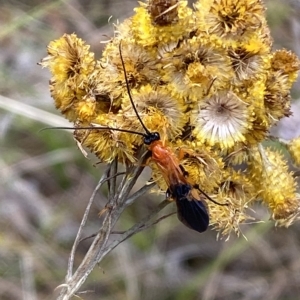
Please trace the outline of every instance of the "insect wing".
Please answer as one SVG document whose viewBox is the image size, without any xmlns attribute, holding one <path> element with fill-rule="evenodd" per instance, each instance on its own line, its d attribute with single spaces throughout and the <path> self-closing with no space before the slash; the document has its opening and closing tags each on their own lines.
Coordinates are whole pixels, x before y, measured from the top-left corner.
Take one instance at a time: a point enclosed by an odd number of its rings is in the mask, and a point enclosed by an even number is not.
<svg viewBox="0 0 300 300">
<path fill-rule="evenodd" d="M 209 223 L 209 216 L 206 208 L 203 202 L 195 200 L 189 200 L 185 197 L 180 199 L 176 199 L 177 209 L 177 215 L 179 220 L 185 225 L 191 229 L 201 233 L 207 230 Z"/>
</svg>

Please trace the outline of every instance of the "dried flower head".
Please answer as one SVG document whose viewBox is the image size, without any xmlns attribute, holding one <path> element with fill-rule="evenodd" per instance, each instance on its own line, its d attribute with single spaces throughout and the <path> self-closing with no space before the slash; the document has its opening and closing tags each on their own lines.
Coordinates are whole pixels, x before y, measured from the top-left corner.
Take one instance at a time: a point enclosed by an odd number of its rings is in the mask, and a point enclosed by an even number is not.
<svg viewBox="0 0 300 300">
<path fill-rule="evenodd" d="M 171 92 L 179 94 L 182 97 L 187 97 L 191 101 L 196 102 L 203 97 L 227 86 L 234 75 L 229 57 L 227 56 L 222 47 L 218 47 L 209 41 L 207 37 L 194 37 L 191 39 L 183 42 L 179 47 L 174 49 L 171 53 L 167 52 L 161 55 L 163 67 L 163 80 L 170 82 L 172 87 Z"/>
<path fill-rule="evenodd" d="M 55 101 L 56 107 L 61 110 L 64 115 L 70 120 L 72 121 L 76 120 L 77 115 L 74 111 L 74 105 L 76 105 L 86 93 L 84 86 L 88 80 L 88 78 L 95 68 L 94 54 L 89 51 L 89 46 L 86 44 L 74 34 L 70 35 L 65 34 L 59 39 L 51 42 L 48 47 L 48 56 L 43 59 L 40 63 L 42 67 L 48 67 L 52 74 L 50 85 L 51 94 Z"/>
<path fill-rule="evenodd" d="M 155 25 L 163 26 L 170 25 L 177 22 L 178 20 L 178 10 L 179 0 L 149 0 L 147 9 L 152 21 Z"/>
<path fill-rule="evenodd" d="M 267 79 L 266 83 L 264 101 L 266 111 L 265 112 L 269 119 L 270 123 L 274 123 L 280 119 L 285 116 L 287 117 L 291 115 L 290 106 L 291 106 L 290 97 L 290 92 L 288 80 L 288 76 L 279 71 L 275 72 L 270 72 Z"/>
<path fill-rule="evenodd" d="M 298 213 L 299 207 L 299 202 L 296 195 L 296 183 L 292 173 L 288 171 L 287 163 L 279 152 L 273 151 L 269 149 L 265 149 L 260 145 L 257 151 L 254 150 L 251 155 L 250 168 L 249 167 L 254 185 L 260 193 L 258 194 L 258 198 L 263 200 L 267 205 L 271 211 L 271 217 L 275 220 L 281 220 L 288 219 L 292 216 L 294 216 Z M 280 223 L 284 225 L 284 222 Z"/>
<path fill-rule="evenodd" d="M 215 34 L 220 37 L 225 38 L 236 38 L 234 39 L 242 38 L 245 34 L 250 35 L 261 29 L 264 21 L 264 13 L 265 9 L 260 0 L 244 0 L 240 1 L 232 0 L 221 0 L 211 1 L 205 0 L 207 1 L 197 1 L 195 6 L 197 10 L 196 13 L 199 19 L 201 27 L 200 28 L 211 34 Z"/>
<path fill-rule="evenodd" d="M 291 155 L 291 156 L 293 160 L 296 165 L 300 166 L 300 137 L 299 137 L 292 139 L 288 144 L 288 150 Z"/>
<path fill-rule="evenodd" d="M 161 87 L 154 90 L 150 85 L 147 85 L 142 87 L 139 91 L 132 90 L 132 94 L 137 111 L 143 122 L 150 131 L 158 131 L 162 137 L 167 137 L 172 140 L 178 136 L 182 132 L 183 128 L 187 121 L 186 117 L 184 113 L 186 109 L 183 101 L 179 98 L 175 98 L 170 95 L 167 88 Z M 143 131 L 141 124 L 137 118 L 134 110 L 128 96 L 123 99 L 121 114 L 132 120 L 132 126 L 130 130 Z"/>
<path fill-rule="evenodd" d="M 299 69 L 300 69 L 300 62 L 299 58 L 295 54 L 290 51 L 285 50 L 287 49 L 282 49 L 274 52 L 273 56 L 271 60 L 271 66 L 272 70 L 281 72 L 286 75 L 288 75 L 290 86 L 294 83 L 297 78 Z"/>
<path fill-rule="evenodd" d="M 108 163 L 117 158 L 121 163 L 132 162 L 136 162 L 135 153 L 135 148 L 134 141 L 136 137 L 133 135 L 115 130 L 105 129 L 95 129 L 91 130 L 90 129 L 84 130 L 75 129 L 74 135 L 76 139 L 82 146 L 87 148 L 99 158 L 100 162 L 104 162 Z M 122 116 L 120 116 L 109 113 L 105 115 L 99 115 L 90 125 L 97 127 L 101 127 L 120 128 L 118 129 L 127 128 L 128 121 Z M 84 127 L 84 124 L 78 124 L 77 127 Z"/>
<path fill-rule="evenodd" d="M 237 81 L 241 81 L 249 79 L 254 76 L 261 73 L 265 67 L 264 64 L 265 54 L 268 53 L 268 48 L 261 42 L 256 44 L 256 41 L 252 41 L 247 45 L 245 45 L 234 48 L 230 47 L 228 52 L 235 75 Z"/>
<path fill-rule="evenodd" d="M 198 109 L 193 111 L 191 117 L 191 124 L 194 124 L 195 128 L 193 132 L 197 140 L 212 146 L 217 145 L 222 148 L 230 148 L 236 143 L 245 141 L 245 134 L 251 125 L 250 118 L 251 120 L 251 111 L 248 107 L 249 105 L 240 99 L 237 95 L 230 91 L 228 92 L 223 92 L 216 94 L 200 103 L 199 104 Z"/>
<path fill-rule="evenodd" d="M 204 191 L 208 192 L 213 192 L 219 186 L 223 176 L 224 170 L 224 163 L 219 155 L 215 153 L 208 147 L 204 147 L 203 144 L 194 142 L 192 143 L 186 143 L 185 146 L 179 147 L 180 151 L 182 157 L 181 164 L 187 172 L 190 180 L 193 184 L 201 186 Z"/>
<path fill-rule="evenodd" d="M 157 44 L 163 44 L 171 42 L 178 42 L 189 34 L 195 28 L 195 24 L 192 10 L 187 7 L 187 1 L 182 0 L 172 6 L 168 5 L 168 9 L 163 12 L 159 15 L 156 13 L 161 10 L 161 5 L 164 1 L 151 1 L 149 6 L 144 3 L 139 3 L 142 5 L 135 9 L 136 14 L 133 17 L 131 27 L 132 36 L 136 43 L 141 45 L 144 47 L 156 47 Z M 174 17 L 174 22 L 172 22 L 166 26 L 160 26 L 160 23 L 155 22 L 155 18 L 160 20 L 164 19 L 163 16 L 165 16 L 168 22 L 172 20 L 170 18 Z M 160 8 L 153 9 L 156 3 L 160 4 Z M 177 18 L 174 14 L 175 14 L 179 17 Z M 154 16 L 154 22 L 152 21 Z"/>
</svg>

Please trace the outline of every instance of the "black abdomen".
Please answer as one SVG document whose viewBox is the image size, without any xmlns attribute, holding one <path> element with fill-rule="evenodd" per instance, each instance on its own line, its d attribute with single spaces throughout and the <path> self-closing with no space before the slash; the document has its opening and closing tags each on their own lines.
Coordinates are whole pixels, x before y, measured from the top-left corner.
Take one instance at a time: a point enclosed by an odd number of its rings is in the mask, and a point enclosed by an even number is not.
<svg viewBox="0 0 300 300">
<path fill-rule="evenodd" d="M 200 233 L 206 231 L 208 227 L 209 223 L 209 216 L 206 208 L 203 202 L 194 198 L 191 192 L 193 188 L 190 184 L 177 184 L 170 187 L 168 191 L 172 198 L 175 199 L 177 207 L 177 214 L 178 218 L 183 224 L 192 229 Z"/>
</svg>

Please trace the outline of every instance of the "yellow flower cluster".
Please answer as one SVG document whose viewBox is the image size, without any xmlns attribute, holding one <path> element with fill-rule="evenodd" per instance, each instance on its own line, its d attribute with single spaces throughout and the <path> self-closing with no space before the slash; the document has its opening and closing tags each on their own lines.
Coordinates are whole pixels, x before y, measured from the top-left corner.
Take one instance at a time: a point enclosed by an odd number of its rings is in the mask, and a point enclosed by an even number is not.
<svg viewBox="0 0 300 300">
<path fill-rule="evenodd" d="M 290 141 L 288 145 L 288 149 L 292 157 L 292 158 L 296 165 L 300 166 L 300 137 L 299 137 Z"/>
<path fill-rule="evenodd" d="M 261 0 L 197 0 L 193 10 L 187 6 L 187 1 L 173 0 L 148 0 L 135 9 L 135 15 L 116 26 L 115 35 L 108 43 L 100 59 L 96 60 L 88 45 L 74 34 L 65 35 L 49 44 L 47 57 L 42 60 L 41 65 L 51 70 L 50 92 L 58 109 L 77 126 L 98 126 L 123 129 L 145 133 L 129 100 L 120 54 L 122 55 L 131 93 L 138 113 L 148 130 L 159 132 L 163 141 L 177 154 L 192 183 L 197 184 L 216 201 L 229 203 L 229 206 L 219 206 L 208 201 L 210 223 L 225 235 L 232 231 L 239 232 L 239 224 L 250 218 L 246 209 L 260 199 L 271 210 L 271 217 L 280 225 L 288 226 L 297 218 L 299 207 L 299 197 L 296 193 L 296 185 L 293 176 L 288 170 L 287 163 L 279 153 L 270 149 L 264 149 L 261 143 L 268 138 L 268 130 L 281 119 L 290 115 L 290 90 L 297 77 L 300 64 L 296 55 L 284 49 L 271 52 L 272 42 L 264 14 L 265 8 Z M 103 130 L 75 130 L 75 136 L 80 143 L 91 150 L 102 162 L 110 162 L 117 157 L 120 163 L 128 164 L 137 162 L 137 152 L 143 145 L 142 136 L 108 129 Z M 158 169 L 150 163 L 153 170 L 153 177 L 161 188 L 167 188 Z M 289 146 L 295 160 L 299 164 L 299 138 Z"/>
</svg>

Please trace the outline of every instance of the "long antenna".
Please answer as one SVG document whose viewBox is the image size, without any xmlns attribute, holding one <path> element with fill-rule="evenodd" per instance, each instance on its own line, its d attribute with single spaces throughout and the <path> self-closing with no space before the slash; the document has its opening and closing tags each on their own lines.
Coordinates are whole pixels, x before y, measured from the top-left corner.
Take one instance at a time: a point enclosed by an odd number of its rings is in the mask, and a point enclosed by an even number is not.
<svg viewBox="0 0 300 300">
<path fill-rule="evenodd" d="M 99 129 L 104 130 L 111 130 L 123 132 L 130 133 L 138 135 L 145 137 L 145 134 L 143 133 L 130 130 L 117 128 L 110 127 L 92 126 L 88 126 L 86 127 L 48 127 L 42 128 L 39 132 L 46 130 L 56 129 L 63 130 L 95 130 Z"/>
<path fill-rule="evenodd" d="M 129 82 L 127 76 L 124 60 L 123 60 L 121 47 L 122 41 L 120 41 L 119 47 L 119 51 L 121 60 L 124 73 L 125 80 L 126 84 L 127 92 L 132 106 L 135 112 L 135 113 L 139 120 L 147 135 L 151 135 L 151 132 L 147 129 L 139 115 L 136 108 L 132 98 L 131 92 L 129 86 Z"/>
</svg>

